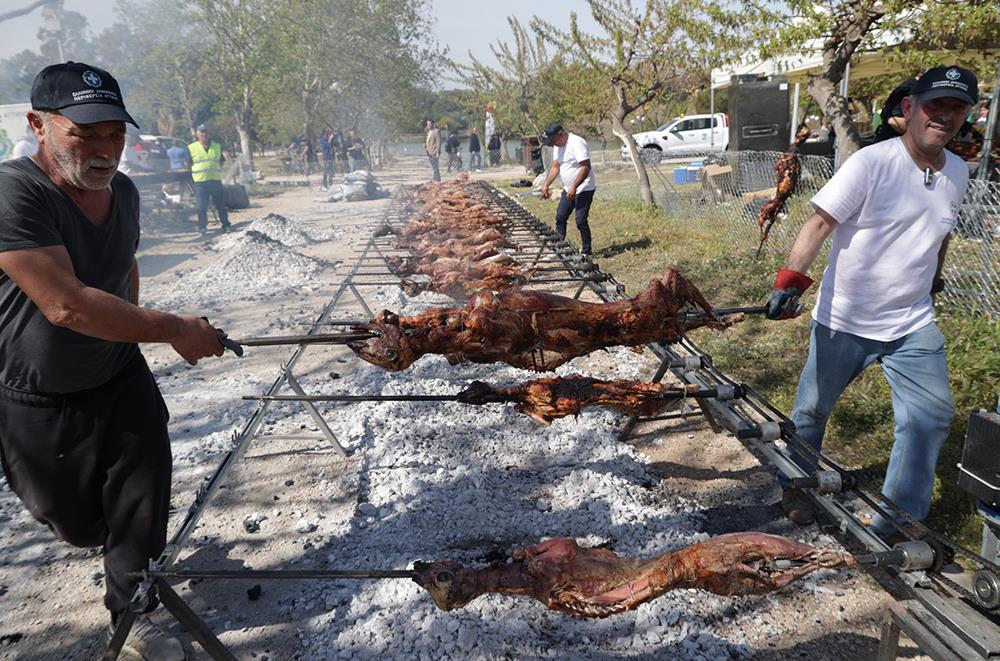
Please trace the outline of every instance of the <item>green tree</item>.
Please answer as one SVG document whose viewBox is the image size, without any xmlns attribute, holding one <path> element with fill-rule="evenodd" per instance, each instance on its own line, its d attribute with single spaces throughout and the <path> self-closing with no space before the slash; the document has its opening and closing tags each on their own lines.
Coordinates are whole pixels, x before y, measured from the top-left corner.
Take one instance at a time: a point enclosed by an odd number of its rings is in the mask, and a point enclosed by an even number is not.
<svg viewBox="0 0 1000 661">
<path fill-rule="evenodd" d="M 214 74 L 212 82 L 218 91 L 219 103 L 233 118 L 245 167 L 253 170 L 252 137 L 254 130 L 254 110 L 259 83 L 273 68 L 275 49 L 275 15 L 280 4 L 266 0 L 188 0 L 188 5 L 193 9 L 192 16 L 200 57 L 212 63 L 206 70 Z"/>
<path fill-rule="evenodd" d="M 640 10 L 629 0 L 587 0 L 593 17 L 605 34 L 599 35 L 586 34 L 579 29 L 576 12 L 570 14 L 570 27 L 568 33 L 536 17 L 531 23 L 535 31 L 557 44 L 572 44 L 571 55 L 601 76 L 613 97 L 610 113 L 612 131 L 628 149 L 636 172 L 643 201 L 648 205 L 654 202 L 649 176 L 626 122 L 628 117 L 654 100 L 665 96 L 684 97 L 693 93 L 707 76 L 712 66 L 721 61 L 727 41 L 722 34 L 730 29 L 730 24 L 718 5 L 707 0 L 647 0 Z"/>
</svg>

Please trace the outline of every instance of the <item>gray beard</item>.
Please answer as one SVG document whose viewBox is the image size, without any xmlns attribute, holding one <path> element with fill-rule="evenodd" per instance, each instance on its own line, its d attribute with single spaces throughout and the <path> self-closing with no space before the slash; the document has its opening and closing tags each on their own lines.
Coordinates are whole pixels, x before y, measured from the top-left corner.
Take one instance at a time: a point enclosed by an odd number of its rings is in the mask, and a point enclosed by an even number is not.
<svg viewBox="0 0 1000 661">
<path fill-rule="evenodd" d="M 105 190 L 109 186 L 114 174 L 101 183 L 88 182 L 84 175 L 86 171 L 84 164 L 80 163 L 70 152 L 50 143 L 51 153 L 63 176 L 70 185 L 81 190 L 96 191 Z M 117 161 L 114 166 L 117 167 Z"/>
</svg>

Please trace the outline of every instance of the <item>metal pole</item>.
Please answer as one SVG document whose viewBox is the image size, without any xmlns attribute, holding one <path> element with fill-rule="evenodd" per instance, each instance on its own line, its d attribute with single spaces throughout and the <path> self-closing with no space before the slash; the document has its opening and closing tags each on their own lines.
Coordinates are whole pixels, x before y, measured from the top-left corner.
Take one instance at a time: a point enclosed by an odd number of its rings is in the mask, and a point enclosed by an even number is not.
<svg viewBox="0 0 1000 661">
<path fill-rule="evenodd" d="M 791 144 L 795 139 L 797 127 L 799 123 L 798 119 L 800 94 L 801 83 L 796 82 L 794 88 L 794 94 L 792 116 L 792 120 L 790 128 L 790 134 L 789 143 Z"/>
<path fill-rule="evenodd" d="M 715 126 L 714 122 L 715 106 L 714 85 L 712 81 L 711 71 L 709 75 L 710 81 L 710 115 L 711 129 L 710 146 L 714 148 Z"/>
<path fill-rule="evenodd" d="M 980 165 L 977 174 L 977 179 L 985 182 L 988 178 L 990 160 L 990 156 L 993 144 L 993 137 L 997 127 L 998 116 L 1000 116 L 1000 109 L 997 108 L 1000 103 L 1000 59 L 997 60 L 997 75 L 993 89 L 993 98 L 991 103 L 987 121 L 986 132 L 982 149 Z"/>
</svg>

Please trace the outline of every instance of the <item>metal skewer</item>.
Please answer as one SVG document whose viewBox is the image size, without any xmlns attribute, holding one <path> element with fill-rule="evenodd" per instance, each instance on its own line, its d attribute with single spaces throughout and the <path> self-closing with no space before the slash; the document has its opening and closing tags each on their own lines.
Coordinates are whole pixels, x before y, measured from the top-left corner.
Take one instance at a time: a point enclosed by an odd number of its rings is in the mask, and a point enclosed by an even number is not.
<svg viewBox="0 0 1000 661">
<path fill-rule="evenodd" d="M 130 572 L 131 576 L 143 578 L 166 578 L 186 580 L 217 579 L 245 579 L 249 580 L 266 579 L 284 579 L 288 580 L 305 579 L 370 579 L 393 578 L 412 578 L 417 575 L 416 570 L 405 570 L 186 570 Z"/>
</svg>

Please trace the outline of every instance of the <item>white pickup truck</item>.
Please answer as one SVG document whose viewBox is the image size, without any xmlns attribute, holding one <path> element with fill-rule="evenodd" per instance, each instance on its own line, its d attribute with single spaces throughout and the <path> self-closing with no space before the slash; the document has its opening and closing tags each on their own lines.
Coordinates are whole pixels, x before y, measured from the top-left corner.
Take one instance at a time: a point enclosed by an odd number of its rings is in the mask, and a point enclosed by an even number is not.
<svg viewBox="0 0 1000 661">
<path fill-rule="evenodd" d="M 728 117 L 723 113 L 691 115 L 674 118 L 655 130 L 632 135 L 638 148 L 659 151 L 664 157 L 688 155 L 727 150 L 729 141 L 729 128 Z M 628 149 L 624 145 L 621 150 L 623 159 L 629 160 Z"/>
</svg>

